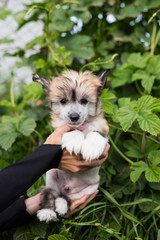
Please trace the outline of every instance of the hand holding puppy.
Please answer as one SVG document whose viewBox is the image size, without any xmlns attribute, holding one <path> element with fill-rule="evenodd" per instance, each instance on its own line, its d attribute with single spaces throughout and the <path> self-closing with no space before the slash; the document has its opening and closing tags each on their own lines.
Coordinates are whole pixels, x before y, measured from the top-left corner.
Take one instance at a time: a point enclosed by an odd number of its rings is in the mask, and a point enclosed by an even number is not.
<svg viewBox="0 0 160 240">
<path fill-rule="evenodd" d="M 83 155 L 78 155 L 78 156 L 74 154 L 70 155 L 66 150 L 63 150 L 63 154 L 59 165 L 58 168 L 62 170 L 66 170 L 77 173 L 75 172 L 85 171 L 89 169 L 90 168 L 99 166 L 107 159 L 110 146 L 111 145 L 107 144 L 106 148 L 103 153 L 98 160 L 96 160 L 91 162 L 85 161 L 83 161 L 82 156 Z M 61 145 L 62 143 L 62 135 L 66 132 L 73 130 L 75 129 L 71 127 L 65 124 L 66 125 L 61 126 L 54 131 L 51 135 L 49 135 L 44 144 L 54 144 Z M 80 130 L 84 130 L 84 127 L 82 126 L 76 129 Z"/>
</svg>

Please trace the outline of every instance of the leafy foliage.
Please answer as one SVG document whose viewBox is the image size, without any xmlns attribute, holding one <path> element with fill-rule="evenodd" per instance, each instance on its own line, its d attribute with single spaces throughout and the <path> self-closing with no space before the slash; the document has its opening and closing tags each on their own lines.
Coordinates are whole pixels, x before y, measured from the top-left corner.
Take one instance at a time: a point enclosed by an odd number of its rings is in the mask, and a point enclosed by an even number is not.
<svg viewBox="0 0 160 240">
<path fill-rule="evenodd" d="M 49 79 L 68 67 L 79 71 L 87 69 L 92 70 L 96 75 L 102 69 L 107 68 L 111 69 L 106 86 L 101 95 L 101 100 L 104 113 L 110 127 L 109 135 L 111 147 L 108 159 L 101 168 L 101 183 L 100 192 L 94 201 L 90 204 L 77 215 L 68 220 L 62 220 L 57 223 L 46 224 L 35 221 L 11 231 L 2 235 L 2 239 L 9 239 L 13 234 L 13 239 L 35 239 L 70 239 L 85 240 L 114 239 L 126 240 L 135 239 L 152 240 L 159 239 L 160 193 L 160 121 L 159 117 L 160 107 L 160 57 L 159 53 L 160 47 L 159 40 L 160 36 L 159 23 L 159 12 L 160 4 L 158 0 L 152 1 L 145 0 L 121 1 L 90 0 L 66 1 L 43 1 L 39 2 L 32 0 L 32 4 L 25 4 L 25 11 L 17 12 L 14 16 L 18 24 L 17 31 L 29 22 L 42 20 L 44 24 L 43 34 L 26 44 L 25 48 L 18 50 L 15 54 L 5 53 L 9 56 L 18 58 L 17 67 L 27 66 L 31 67 L 33 71 Z M 52 130 L 49 122 L 49 110 L 46 104 L 42 88 L 36 82 L 21 87 L 18 96 L 14 92 L 14 68 L 9 81 L 4 83 L 5 91 L 1 93 L 0 110 L 1 119 L 0 126 L 0 152 L 1 158 L 0 165 L 1 169 L 21 159 L 36 149 L 38 145 L 42 143 Z M 27 191 L 29 196 L 36 194 L 44 182 L 44 175 Z M 4 9 L 0 8 L 0 17 L 3 21 L 11 12 Z M 36 47 L 40 47 L 38 52 L 27 57 L 27 52 Z M 1 39 L 0 43 L 9 43 L 13 39 Z"/>
</svg>

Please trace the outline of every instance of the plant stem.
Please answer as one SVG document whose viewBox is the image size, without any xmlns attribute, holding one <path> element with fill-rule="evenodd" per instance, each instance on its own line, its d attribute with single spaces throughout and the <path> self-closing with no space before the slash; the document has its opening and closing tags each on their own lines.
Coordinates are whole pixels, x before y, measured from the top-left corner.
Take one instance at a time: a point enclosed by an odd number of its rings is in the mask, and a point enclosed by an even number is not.
<svg viewBox="0 0 160 240">
<path fill-rule="evenodd" d="M 113 60 L 119 55 L 117 53 L 112 55 L 111 59 L 110 59 L 107 61 L 98 62 L 94 61 L 83 66 L 80 70 L 81 71 L 85 68 L 91 65 L 95 66 L 94 65 L 108 64 L 112 62 L 113 62 Z"/>
<path fill-rule="evenodd" d="M 31 142 L 32 142 L 35 147 L 37 147 L 37 143 L 36 142 L 33 138 L 31 134 L 29 137 L 29 138 Z"/>
<path fill-rule="evenodd" d="M 151 43 L 151 55 L 154 55 L 154 52 L 159 41 L 160 35 L 160 29 L 157 34 L 156 36 L 157 28 L 157 24 L 158 23 L 154 22 L 152 34 Z"/>
<path fill-rule="evenodd" d="M 124 155 L 114 143 L 111 137 L 109 137 L 109 139 L 111 143 L 115 149 L 126 161 L 132 165 L 133 165 L 133 161 L 132 161 Z"/>
<path fill-rule="evenodd" d="M 155 39 L 154 44 L 154 49 L 153 49 L 155 52 L 155 49 L 159 41 L 160 37 L 160 30 L 159 30 Z M 153 51 L 153 53 L 154 53 L 154 52 Z"/>
<path fill-rule="evenodd" d="M 34 131 L 43 142 L 44 142 L 44 140 L 41 134 L 36 130 L 34 130 Z"/>
<path fill-rule="evenodd" d="M 151 55 L 154 55 L 154 43 L 156 35 L 157 27 L 156 22 L 154 22 L 152 33 L 151 42 Z"/>
<path fill-rule="evenodd" d="M 142 153 L 145 153 L 145 149 L 146 137 L 146 132 L 143 132 L 142 136 L 142 140 L 141 149 Z"/>
<path fill-rule="evenodd" d="M 135 81 L 136 86 L 137 90 L 138 91 L 140 95 L 144 96 L 145 95 L 140 88 L 138 84 L 138 81 Z"/>
<path fill-rule="evenodd" d="M 109 127 L 110 127 L 123 131 L 123 129 L 119 127 L 112 124 L 108 123 Z M 127 130 L 127 132 L 134 133 L 138 134 L 138 132 L 131 130 Z"/>
<path fill-rule="evenodd" d="M 160 144 L 160 142 L 157 140 L 151 137 L 146 135 L 146 139 L 147 138 L 154 142 L 158 144 Z M 127 130 L 126 132 L 127 132 L 140 135 L 142 136 L 143 134 L 139 132 L 131 130 Z M 109 126 L 110 127 L 121 130 L 122 132 L 123 130 L 123 129 L 114 125 L 110 124 L 108 124 Z"/>
<path fill-rule="evenodd" d="M 13 86 L 14 84 L 14 80 L 12 76 L 10 86 L 10 98 L 12 106 L 13 107 L 15 107 L 14 96 L 14 90 Z"/>
</svg>

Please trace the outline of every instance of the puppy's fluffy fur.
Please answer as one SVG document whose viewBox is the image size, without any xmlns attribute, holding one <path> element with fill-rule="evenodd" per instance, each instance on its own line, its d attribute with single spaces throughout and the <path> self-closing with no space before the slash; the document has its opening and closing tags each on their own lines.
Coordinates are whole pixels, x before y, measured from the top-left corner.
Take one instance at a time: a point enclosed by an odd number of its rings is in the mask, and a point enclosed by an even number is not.
<svg viewBox="0 0 160 240">
<path fill-rule="evenodd" d="M 107 68 L 96 77 L 89 71 L 79 73 L 72 70 L 68 70 L 58 77 L 53 77 L 51 81 L 47 81 L 46 79 L 42 78 L 35 74 L 33 76 L 33 80 L 41 84 L 46 92 L 51 108 L 51 116 L 53 129 L 65 124 L 75 127 L 81 126 L 83 124 L 85 128 L 83 132 L 76 130 L 65 133 L 62 138 L 62 149 L 66 149 L 69 153 L 82 154 L 84 161 L 90 161 L 98 159 L 105 149 L 108 139 L 107 140 L 108 126 L 106 121 L 103 117 L 103 113 L 101 109 L 100 97 L 108 72 Z M 57 169 L 52 169 L 46 173 L 46 185 L 42 192 L 43 196 L 41 206 L 41 210 L 38 211 L 37 215 L 40 221 L 44 221 L 48 222 L 52 220 L 54 221 L 58 220 L 58 216 L 63 216 L 68 212 L 71 201 L 79 199 L 86 194 L 92 194 L 97 190 L 99 182 L 99 166 L 86 171 L 78 173 L 74 173 Z"/>
</svg>

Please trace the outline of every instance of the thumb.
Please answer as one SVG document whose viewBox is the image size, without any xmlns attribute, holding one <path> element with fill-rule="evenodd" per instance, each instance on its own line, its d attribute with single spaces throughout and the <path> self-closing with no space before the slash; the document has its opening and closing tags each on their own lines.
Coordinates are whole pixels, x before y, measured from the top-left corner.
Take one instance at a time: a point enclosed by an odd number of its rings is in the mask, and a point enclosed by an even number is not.
<svg viewBox="0 0 160 240">
<path fill-rule="evenodd" d="M 69 126 L 66 124 L 63 125 L 59 127 L 55 130 L 58 134 L 63 135 L 63 133 L 73 130 L 74 128 Z"/>
<path fill-rule="evenodd" d="M 84 129 L 84 126 L 83 125 L 79 127 L 75 128 L 76 127 L 70 127 L 69 125 L 65 124 L 61 126 L 56 129 L 55 132 L 56 130 L 58 134 L 59 133 L 61 135 L 63 135 L 63 133 L 77 129 L 81 131 L 85 130 Z"/>
</svg>

